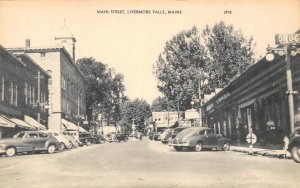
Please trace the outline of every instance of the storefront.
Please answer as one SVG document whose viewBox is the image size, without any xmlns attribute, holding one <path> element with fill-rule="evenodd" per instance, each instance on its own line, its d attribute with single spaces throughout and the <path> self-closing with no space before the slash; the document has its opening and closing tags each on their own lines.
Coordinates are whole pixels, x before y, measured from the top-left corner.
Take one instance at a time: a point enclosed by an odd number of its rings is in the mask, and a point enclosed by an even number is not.
<svg viewBox="0 0 300 188">
<path fill-rule="evenodd" d="M 204 117 L 203 122 L 206 122 L 208 126 L 214 129 L 216 133 L 220 133 L 231 138 L 233 141 L 244 142 L 247 134 L 251 131 L 257 135 L 259 144 L 281 144 L 284 136 L 289 135 L 291 129 L 290 124 L 288 102 L 288 97 L 286 93 L 287 88 L 285 59 L 282 57 L 274 60 L 274 62 L 269 62 L 264 58 L 253 65 L 239 77 L 236 79 L 225 88 L 205 103 L 203 107 Z M 294 91 L 300 91 L 300 55 L 291 58 L 291 64 L 293 84 Z M 295 126 L 300 126 L 300 98 L 299 93 L 294 95 L 295 112 Z"/>
</svg>

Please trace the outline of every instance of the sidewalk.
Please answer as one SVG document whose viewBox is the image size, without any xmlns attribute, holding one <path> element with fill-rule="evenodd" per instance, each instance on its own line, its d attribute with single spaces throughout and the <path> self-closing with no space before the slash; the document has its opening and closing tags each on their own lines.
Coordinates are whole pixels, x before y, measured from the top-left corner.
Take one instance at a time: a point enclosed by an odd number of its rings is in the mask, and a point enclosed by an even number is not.
<svg viewBox="0 0 300 188">
<path fill-rule="evenodd" d="M 287 159 L 291 159 L 290 154 L 291 153 L 287 152 L 285 154 L 285 151 L 277 145 L 275 145 L 263 146 L 265 147 L 254 145 L 252 149 L 252 155 L 258 155 L 262 156 L 278 158 L 282 159 L 286 158 Z M 238 152 L 249 153 L 249 145 L 247 144 L 235 144 L 230 146 L 230 150 L 233 151 Z"/>
</svg>

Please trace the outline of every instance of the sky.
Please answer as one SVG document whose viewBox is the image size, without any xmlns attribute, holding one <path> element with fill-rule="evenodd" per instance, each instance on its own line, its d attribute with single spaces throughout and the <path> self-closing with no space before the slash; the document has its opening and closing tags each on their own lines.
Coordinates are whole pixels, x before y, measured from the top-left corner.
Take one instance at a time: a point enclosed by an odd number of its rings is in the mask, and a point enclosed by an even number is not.
<svg viewBox="0 0 300 188">
<path fill-rule="evenodd" d="M 64 20 L 76 39 L 76 58 L 93 57 L 124 75 L 125 93 L 130 99 L 144 99 L 151 104 L 156 97 L 161 96 L 156 87 L 156 81 L 153 72 L 153 67 L 159 55 L 163 50 L 166 42 L 181 31 L 190 29 L 195 25 L 201 30 L 207 25 L 211 26 L 223 20 L 227 25 L 232 24 L 236 30 L 241 31 L 246 38 L 253 36 L 256 43 L 256 57 L 265 56 L 267 45 L 275 46 L 274 34 L 295 33 L 300 27 L 300 1 L 294 0 L 255 0 L 251 1 L 245 0 L 209 0 L 190 1 L 186 0 L 167 0 L 163 1 L 145 0 L 136 0 L 110 1 L 106 0 L 56 1 L 45 0 L 41 1 L 10 1 L 0 0 L 0 44 L 5 47 L 25 47 L 25 38 L 30 38 L 32 47 L 47 46 L 55 45 L 54 38 L 64 24 Z M 152 14 L 131 14 L 132 10 L 149 10 Z M 168 10 L 174 10 L 181 11 L 181 14 L 168 14 Z M 124 10 L 120 14 L 113 10 Z M 97 11 L 102 12 L 108 11 L 110 13 L 97 13 Z M 163 11 L 167 14 L 158 14 Z"/>
</svg>

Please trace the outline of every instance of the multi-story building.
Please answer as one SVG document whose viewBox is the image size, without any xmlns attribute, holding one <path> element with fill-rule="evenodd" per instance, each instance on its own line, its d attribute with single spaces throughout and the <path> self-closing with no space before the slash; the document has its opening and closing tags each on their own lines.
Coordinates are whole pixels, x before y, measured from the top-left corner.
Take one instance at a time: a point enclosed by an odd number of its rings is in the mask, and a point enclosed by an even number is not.
<svg viewBox="0 0 300 188">
<path fill-rule="evenodd" d="M 10 137 L 20 130 L 29 130 L 46 129 L 48 118 L 48 111 L 46 107 L 48 96 L 48 84 L 49 74 L 42 69 L 34 60 L 24 53 L 12 54 L 8 52 L 5 48 L 0 45 L 0 138 Z"/>
<path fill-rule="evenodd" d="M 60 34 L 55 39 L 58 44 L 57 46 L 47 47 L 31 47 L 29 39 L 26 42 L 26 47 L 20 48 L 12 48 L 8 50 L 15 53 L 18 52 L 23 52 L 33 59 L 45 70 L 51 75 L 51 80 L 48 85 L 49 89 L 49 115 L 48 126 L 50 130 L 79 129 L 83 131 L 79 126 L 79 124 L 83 123 L 83 116 L 84 118 L 86 113 L 85 100 L 85 80 L 82 74 L 76 66 L 75 63 L 75 44 L 76 40 L 65 24 Z"/>
</svg>

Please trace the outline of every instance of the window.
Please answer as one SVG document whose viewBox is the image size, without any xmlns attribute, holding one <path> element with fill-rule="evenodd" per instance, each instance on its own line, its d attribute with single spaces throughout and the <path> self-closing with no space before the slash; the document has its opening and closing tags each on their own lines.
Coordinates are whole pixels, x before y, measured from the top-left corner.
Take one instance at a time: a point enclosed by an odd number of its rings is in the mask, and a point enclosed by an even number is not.
<svg viewBox="0 0 300 188">
<path fill-rule="evenodd" d="M 207 130 L 206 133 L 208 135 L 213 134 L 212 130 Z"/>
<path fill-rule="evenodd" d="M 29 138 L 38 138 L 38 134 L 36 133 L 30 133 L 28 134 Z"/>
<path fill-rule="evenodd" d="M 31 105 L 32 105 L 32 91 L 31 86 L 29 86 L 28 91 L 29 91 L 28 94 L 29 98 L 27 99 L 29 99 L 28 104 Z"/>
<path fill-rule="evenodd" d="M 16 84 L 14 87 L 14 99 L 13 103 L 16 107 L 18 103 L 18 97 L 17 99 L 18 93 L 18 88 Z"/>
<path fill-rule="evenodd" d="M 13 104 L 14 94 L 14 88 L 13 83 L 14 82 L 10 81 L 9 90 L 9 103 L 12 104 Z"/>
<path fill-rule="evenodd" d="M 44 133 L 39 133 L 39 137 L 43 138 L 47 138 L 48 136 L 48 134 Z"/>
<path fill-rule="evenodd" d="M 0 81 L 0 100 L 3 101 L 4 101 L 4 78 L 2 77 Z"/>
<path fill-rule="evenodd" d="M 199 132 L 199 135 L 205 135 L 205 132 L 207 131 L 203 130 Z"/>
<path fill-rule="evenodd" d="M 27 106 L 28 102 L 28 85 L 26 82 L 24 85 L 24 91 L 25 103 Z"/>
</svg>

